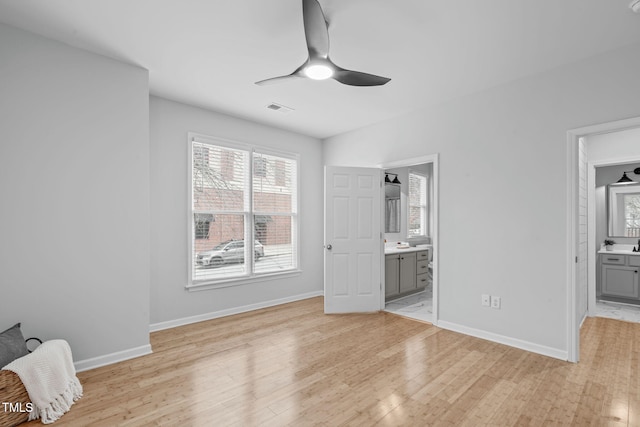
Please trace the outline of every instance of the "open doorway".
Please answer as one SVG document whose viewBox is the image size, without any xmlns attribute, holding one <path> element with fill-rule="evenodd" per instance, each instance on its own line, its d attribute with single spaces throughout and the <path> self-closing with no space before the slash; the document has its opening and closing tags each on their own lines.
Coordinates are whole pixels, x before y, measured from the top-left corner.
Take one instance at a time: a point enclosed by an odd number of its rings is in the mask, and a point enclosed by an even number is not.
<svg viewBox="0 0 640 427">
<path fill-rule="evenodd" d="M 383 280 L 383 306 L 386 311 L 435 324 L 437 323 L 437 297 L 438 293 L 437 268 L 437 241 L 438 219 L 437 198 L 438 156 L 434 155 L 379 165 L 384 171 L 385 179 L 384 190 L 385 196 L 383 212 L 385 225 L 384 242 L 385 257 Z"/>
<path fill-rule="evenodd" d="M 587 156 L 588 222 L 589 264 L 587 286 L 589 316 L 605 317 L 636 322 L 640 321 L 640 279 L 636 265 L 640 263 L 640 253 L 631 250 L 637 250 L 640 237 L 640 172 L 640 155 L 640 127 L 593 135 L 588 135 L 583 138 Z M 614 244 L 605 248 L 605 241 Z"/>
<path fill-rule="evenodd" d="M 580 337 L 580 328 L 585 317 L 596 315 L 596 282 L 598 254 L 602 242 L 596 242 L 596 185 L 595 170 L 596 166 L 620 164 L 628 163 L 640 158 L 640 147 L 637 143 L 637 139 L 621 137 L 629 132 L 640 129 L 640 117 L 571 130 L 567 132 L 568 151 L 567 186 L 567 243 L 567 355 L 569 361 L 575 362 L 579 361 Z"/>
</svg>

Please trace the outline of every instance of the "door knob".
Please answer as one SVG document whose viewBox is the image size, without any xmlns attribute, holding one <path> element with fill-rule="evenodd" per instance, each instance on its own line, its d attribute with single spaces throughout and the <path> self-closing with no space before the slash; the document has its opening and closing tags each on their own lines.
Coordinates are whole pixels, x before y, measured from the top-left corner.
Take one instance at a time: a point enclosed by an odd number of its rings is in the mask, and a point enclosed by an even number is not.
<svg viewBox="0 0 640 427">
<path fill-rule="evenodd" d="M 330 244 L 326 245 L 326 249 L 329 250 L 333 249 L 332 248 L 332 246 L 333 245 Z"/>
</svg>

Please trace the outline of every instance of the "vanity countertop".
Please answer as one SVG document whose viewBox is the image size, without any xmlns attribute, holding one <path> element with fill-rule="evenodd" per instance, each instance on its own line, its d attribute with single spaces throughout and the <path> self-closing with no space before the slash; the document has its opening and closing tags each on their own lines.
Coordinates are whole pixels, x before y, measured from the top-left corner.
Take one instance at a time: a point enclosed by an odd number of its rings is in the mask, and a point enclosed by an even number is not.
<svg viewBox="0 0 640 427">
<path fill-rule="evenodd" d="M 631 255 L 640 256 L 640 252 L 634 252 L 630 250 L 617 250 L 613 249 L 615 250 L 602 250 L 598 251 L 599 254 L 610 255 Z"/>
<path fill-rule="evenodd" d="M 603 245 L 598 252 L 599 254 L 622 255 L 640 255 L 640 252 L 632 252 L 637 246 L 630 244 L 614 244 L 610 246 L 612 250 L 606 250 Z"/>
<path fill-rule="evenodd" d="M 399 248 L 395 246 L 390 246 L 392 247 L 385 247 L 385 255 L 393 254 L 397 254 L 411 252 L 423 251 L 428 250 L 432 248 L 431 246 L 427 247 L 417 247 Z"/>
</svg>

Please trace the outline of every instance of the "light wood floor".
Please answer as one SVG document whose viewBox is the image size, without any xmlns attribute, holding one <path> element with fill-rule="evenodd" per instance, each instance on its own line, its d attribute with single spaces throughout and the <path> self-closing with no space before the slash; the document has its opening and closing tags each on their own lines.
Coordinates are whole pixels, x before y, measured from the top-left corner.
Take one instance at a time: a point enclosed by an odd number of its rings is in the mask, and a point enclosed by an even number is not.
<svg viewBox="0 0 640 427">
<path fill-rule="evenodd" d="M 100 426 L 133 425 L 202 426 L 281 426 L 330 425 L 472 426 L 585 425 L 640 426 L 640 324 L 597 318 L 587 319 L 582 330 L 581 363 L 572 364 L 433 327 L 388 313 L 357 315 L 323 315 L 321 297 L 258 311 L 157 332 L 150 336 L 155 354 L 78 374 L 86 393 L 56 425 Z M 42 425 L 34 421 L 24 426 Z"/>
</svg>

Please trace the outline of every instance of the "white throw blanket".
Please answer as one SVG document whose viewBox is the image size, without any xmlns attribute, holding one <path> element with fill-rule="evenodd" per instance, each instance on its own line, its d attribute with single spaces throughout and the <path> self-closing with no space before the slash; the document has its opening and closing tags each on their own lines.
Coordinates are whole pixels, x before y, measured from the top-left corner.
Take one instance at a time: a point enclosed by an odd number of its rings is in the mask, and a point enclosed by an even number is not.
<svg viewBox="0 0 640 427">
<path fill-rule="evenodd" d="M 54 422 L 70 409 L 71 405 L 83 395 L 82 387 L 76 375 L 69 344 L 64 340 L 51 340 L 43 343 L 31 353 L 15 360 L 3 368 L 14 372 L 19 376 L 27 391 L 30 399 L 33 404 L 33 409 L 29 415 L 29 421 L 42 417 L 42 423 L 47 424 Z"/>
</svg>

